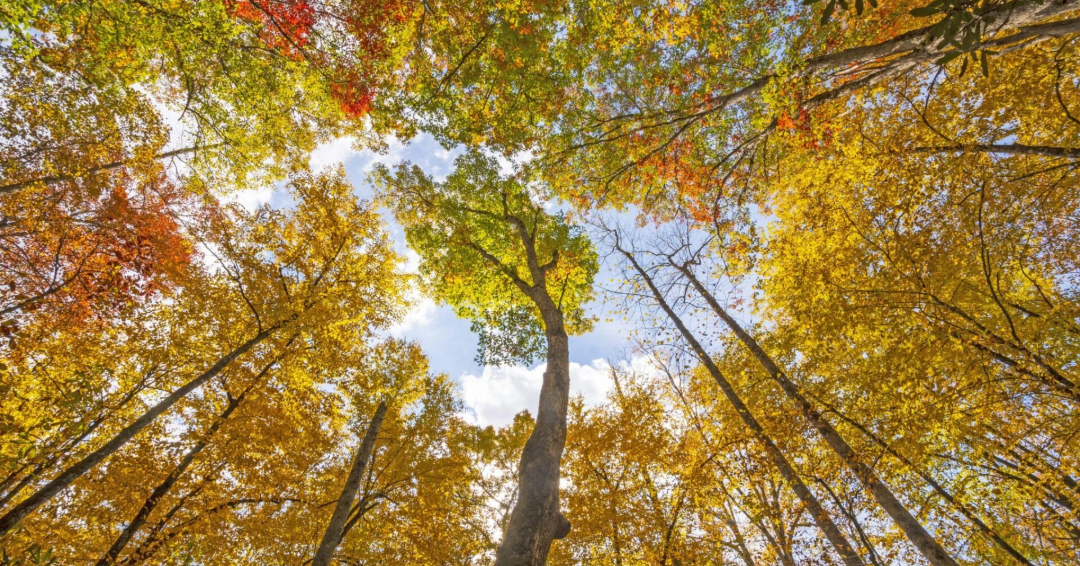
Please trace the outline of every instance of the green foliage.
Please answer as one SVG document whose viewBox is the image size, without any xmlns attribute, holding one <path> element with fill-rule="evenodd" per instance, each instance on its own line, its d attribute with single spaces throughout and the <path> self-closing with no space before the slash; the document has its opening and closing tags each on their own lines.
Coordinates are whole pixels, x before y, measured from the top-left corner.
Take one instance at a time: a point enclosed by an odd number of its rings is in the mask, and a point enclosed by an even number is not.
<svg viewBox="0 0 1080 566">
<path fill-rule="evenodd" d="M 543 357 L 546 344 L 542 329 L 528 308 L 517 307 L 499 311 L 485 311 L 482 316 L 471 321 L 471 330 L 479 336 L 479 351 L 474 361 L 481 365 L 512 365 L 515 361 L 530 365 Z"/>
<path fill-rule="evenodd" d="M 592 322 L 582 307 L 592 296 L 592 279 L 597 269 L 597 257 L 584 230 L 570 223 L 565 214 L 546 212 L 547 196 L 537 185 L 529 183 L 525 172 L 511 178 L 500 174 L 496 160 L 475 150 L 458 157 L 455 171 L 443 182 L 435 182 L 415 165 L 402 164 L 392 172 L 385 167 L 377 170 L 373 176 L 382 198 L 393 210 L 398 221 L 405 227 L 407 242 L 421 257 L 420 269 L 426 288 L 439 300 L 452 306 L 460 317 L 471 320 L 482 336 L 480 359 L 501 362 L 533 360 L 539 353 L 539 329 L 547 324 L 534 301 L 530 289 L 544 289 L 564 315 L 567 332 L 578 333 L 589 331 Z"/>
</svg>

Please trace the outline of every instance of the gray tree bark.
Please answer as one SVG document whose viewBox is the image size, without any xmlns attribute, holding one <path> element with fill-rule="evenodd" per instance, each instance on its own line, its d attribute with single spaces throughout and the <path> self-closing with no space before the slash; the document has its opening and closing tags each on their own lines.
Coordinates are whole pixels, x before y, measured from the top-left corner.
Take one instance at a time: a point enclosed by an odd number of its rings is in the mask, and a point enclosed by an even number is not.
<svg viewBox="0 0 1080 566">
<path fill-rule="evenodd" d="M 888 486 L 879 478 L 874 470 L 865 464 L 840 434 L 805 397 L 798 388 L 754 339 L 726 311 L 686 265 L 679 264 L 669 258 L 669 263 L 684 275 L 714 311 L 752 354 L 766 371 L 780 386 L 787 397 L 795 402 L 801 413 L 814 427 L 826 442 L 868 489 L 880 505 L 927 560 L 935 566 L 957 566 L 956 562 L 896 497 Z"/>
<path fill-rule="evenodd" d="M 864 562 L 847 539 L 835 524 L 827 512 L 799 476 L 790 463 L 748 408 L 730 383 L 701 344 L 673 310 L 644 268 L 637 261 L 632 253 L 622 248 L 616 239 L 616 249 L 625 256 L 649 289 L 660 307 L 676 327 L 734 408 L 743 422 L 763 446 L 767 455 L 780 472 L 782 476 L 804 505 L 819 529 L 848 566 L 864 566 Z"/>
<path fill-rule="evenodd" d="M 95 566 L 107 566 L 114 563 L 131 539 L 145 524 L 150 515 L 157 507 L 161 500 L 172 488 L 194 461 L 197 456 L 209 445 L 210 441 L 223 424 L 239 406 L 250 391 L 254 388 L 279 360 L 272 360 L 254 378 L 250 385 L 236 397 L 229 395 L 226 408 L 214 421 L 206 432 L 185 454 L 166 478 L 154 488 L 140 509 L 106 552 L 97 562 Z"/>
<path fill-rule="evenodd" d="M 540 265 L 535 246 L 534 236 L 524 221 L 508 214 L 506 218 L 514 227 L 523 246 L 532 283 L 527 282 L 480 247 L 475 246 L 486 259 L 505 271 L 517 288 L 537 306 L 543 320 L 547 345 L 546 364 L 534 429 L 524 447 L 519 465 L 518 498 L 511 513 L 504 537 L 496 553 L 495 566 L 542 566 L 546 561 L 552 542 L 569 534 L 571 526 L 559 509 L 560 464 L 565 445 L 567 409 L 569 398 L 569 360 L 568 339 L 562 311 L 549 294 L 546 283 L 546 273 L 558 263 L 558 254 L 546 265 Z"/>
<path fill-rule="evenodd" d="M 278 325 L 264 330 L 230 352 L 202 374 L 175 390 L 118 433 L 105 444 L 68 468 L 37 491 L 18 504 L 0 518 L 0 536 L 5 535 L 24 518 L 124 445 L 143 429 L 182 398 L 218 374 L 230 363 L 274 333 L 282 325 Z"/>
<path fill-rule="evenodd" d="M 353 464 L 324 535 L 312 562 L 312 566 L 329 566 L 335 552 L 342 539 L 344 529 L 361 483 L 386 412 L 386 402 L 381 400 L 370 422 L 365 435 L 357 451 Z"/>
</svg>

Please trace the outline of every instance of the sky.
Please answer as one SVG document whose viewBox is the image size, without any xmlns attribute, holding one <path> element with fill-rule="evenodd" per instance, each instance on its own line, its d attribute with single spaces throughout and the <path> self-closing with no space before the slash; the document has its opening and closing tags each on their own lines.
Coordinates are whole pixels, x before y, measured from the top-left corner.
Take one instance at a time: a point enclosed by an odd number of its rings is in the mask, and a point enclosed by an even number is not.
<svg viewBox="0 0 1080 566">
<path fill-rule="evenodd" d="M 437 305 L 429 298 L 416 295 L 411 310 L 390 331 L 391 336 L 418 341 L 429 358 L 432 372 L 449 374 L 459 385 L 466 408 L 465 417 L 480 425 L 502 426 L 510 423 L 515 414 L 525 409 L 535 414 L 544 368 L 543 363 L 532 366 L 482 367 L 476 363 L 477 337 L 470 331 L 470 322 L 457 318 L 450 307 Z M 321 145 L 311 154 L 311 168 L 317 170 L 343 164 L 348 178 L 361 198 L 371 198 L 373 193 L 366 175 L 379 163 L 391 166 L 407 161 L 418 165 L 436 180 L 443 180 L 453 169 L 453 162 L 461 150 L 445 148 L 428 135 L 422 133 L 407 144 L 392 138 L 385 152 L 380 154 L 367 149 L 357 150 L 350 139 L 339 139 Z M 612 384 L 608 364 L 641 366 L 643 360 L 632 356 L 627 326 L 617 317 L 608 317 L 603 299 L 599 298 L 588 308 L 598 318 L 594 330 L 586 335 L 570 337 L 571 395 L 582 395 L 587 405 L 603 401 Z M 267 188 L 239 193 L 230 198 L 250 208 L 269 202 L 273 207 L 286 205 L 287 194 Z M 407 269 L 415 270 L 419 260 L 417 254 L 407 248 L 403 230 L 386 210 L 381 210 L 397 251 L 408 259 Z M 596 279 L 606 278 L 603 270 Z"/>
</svg>

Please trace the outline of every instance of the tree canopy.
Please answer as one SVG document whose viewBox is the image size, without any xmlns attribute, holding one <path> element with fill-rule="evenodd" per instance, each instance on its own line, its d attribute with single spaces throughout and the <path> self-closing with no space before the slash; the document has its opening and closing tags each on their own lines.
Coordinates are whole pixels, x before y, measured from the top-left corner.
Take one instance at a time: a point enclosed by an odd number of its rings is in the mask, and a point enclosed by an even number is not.
<svg viewBox="0 0 1080 566">
<path fill-rule="evenodd" d="M 1076 564 L 1080 548 L 1080 3 L 1070 0 L 14 0 L 0 4 L 0 564 L 438 564 L 667 566 Z M 481 367 L 536 397 L 508 423 L 484 422 L 460 384 L 480 384 L 493 405 L 513 403 L 490 379 L 444 373 L 440 360 L 448 351 Z M 408 321 L 426 302 L 468 323 L 480 348 L 447 330 L 437 343 Z M 316 165 L 319 147 L 342 143 L 379 163 Z M 407 144 L 434 140 L 456 158 L 441 171 Z M 579 378 L 606 393 L 575 395 Z"/>
</svg>

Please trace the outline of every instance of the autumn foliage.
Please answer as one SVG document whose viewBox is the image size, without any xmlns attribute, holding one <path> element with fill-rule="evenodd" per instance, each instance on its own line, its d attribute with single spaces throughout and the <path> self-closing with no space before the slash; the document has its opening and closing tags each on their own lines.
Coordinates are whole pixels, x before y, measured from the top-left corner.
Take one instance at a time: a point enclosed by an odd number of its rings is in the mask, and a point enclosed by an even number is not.
<svg viewBox="0 0 1080 566">
<path fill-rule="evenodd" d="M 291 564 L 702 566 L 1068 565 L 1080 562 L 1080 8 L 1077 0 L 587 0 L 27 0 L 0 4 L 0 565 Z M 473 407 L 479 383 L 484 400 L 501 409 L 529 390 L 527 410 L 494 424 Z M 429 326 L 454 316 L 470 323 L 479 351 L 460 347 L 464 336 Z M 481 377 L 439 373 L 446 354 L 476 361 Z M 404 149 L 413 163 L 399 160 L 396 143 L 440 143 L 455 160 Z M 354 151 L 343 164 L 313 167 L 346 141 Z"/>
</svg>

